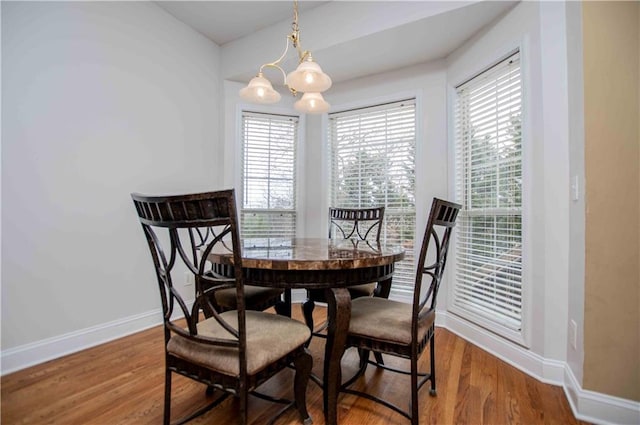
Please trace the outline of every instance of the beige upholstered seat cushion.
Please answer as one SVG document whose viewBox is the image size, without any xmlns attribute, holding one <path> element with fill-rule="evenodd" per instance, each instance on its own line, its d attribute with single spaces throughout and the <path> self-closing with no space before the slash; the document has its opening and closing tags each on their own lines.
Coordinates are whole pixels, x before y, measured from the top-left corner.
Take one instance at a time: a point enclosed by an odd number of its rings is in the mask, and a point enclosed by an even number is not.
<svg viewBox="0 0 640 425">
<path fill-rule="evenodd" d="M 302 323 L 283 316 L 255 311 L 246 311 L 247 349 L 247 370 L 249 374 L 255 374 L 278 359 L 286 355 L 306 342 L 310 336 L 310 332 L 307 326 Z M 176 356 L 230 376 L 239 376 L 239 365 L 238 350 L 234 348 L 214 346 L 196 342 L 175 334 L 170 338 L 167 348 L 168 352 Z M 228 339 L 231 335 L 222 328 L 215 318 L 212 317 L 198 324 L 198 333 L 205 336 Z M 237 311 L 233 310 L 219 315 L 232 326 L 237 329 Z"/>
<path fill-rule="evenodd" d="M 280 295 L 283 291 L 282 289 L 278 289 L 245 285 L 244 290 L 245 304 L 247 309 L 254 309 L 253 306 L 259 306 L 265 303 L 269 300 Z M 216 303 L 221 306 L 227 309 L 236 309 L 236 288 L 229 288 L 215 292 Z"/>
<path fill-rule="evenodd" d="M 411 326 L 412 304 L 404 303 L 376 297 L 366 297 L 353 300 L 349 332 L 354 335 L 366 337 L 377 340 L 408 345 L 411 341 Z M 434 323 L 435 315 L 434 310 L 419 323 L 418 330 L 418 340 L 422 339 L 429 328 Z"/>
<path fill-rule="evenodd" d="M 376 282 L 348 287 L 352 299 L 371 296 L 373 294 L 376 287 Z"/>
</svg>

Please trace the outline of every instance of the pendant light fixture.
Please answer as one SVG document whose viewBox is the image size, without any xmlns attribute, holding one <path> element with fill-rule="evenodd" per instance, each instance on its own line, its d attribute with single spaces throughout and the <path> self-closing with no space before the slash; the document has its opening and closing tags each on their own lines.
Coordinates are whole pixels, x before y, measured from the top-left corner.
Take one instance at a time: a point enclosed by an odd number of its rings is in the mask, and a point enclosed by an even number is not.
<svg viewBox="0 0 640 425">
<path fill-rule="evenodd" d="M 240 90 L 240 95 L 243 100 L 253 103 L 267 104 L 279 102 L 281 95 L 273 87 L 271 83 L 264 75 L 263 70 L 268 67 L 279 69 L 283 76 L 284 84 L 295 97 L 299 93 L 303 93 L 302 98 L 294 103 L 294 109 L 304 113 L 323 113 L 328 111 L 330 106 L 320 94 L 330 88 L 332 83 L 331 79 L 313 59 L 310 52 L 302 49 L 300 45 L 300 31 L 298 25 L 298 1 L 294 0 L 294 20 L 292 24 L 292 32 L 287 35 L 287 43 L 284 51 L 280 57 L 273 62 L 262 64 L 256 77 L 252 78 L 248 85 Z M 298 67 L 287 75 L 280 65 L 287 53 L 290 44 L 296 49 L 298 56 Z"/>
</svg>

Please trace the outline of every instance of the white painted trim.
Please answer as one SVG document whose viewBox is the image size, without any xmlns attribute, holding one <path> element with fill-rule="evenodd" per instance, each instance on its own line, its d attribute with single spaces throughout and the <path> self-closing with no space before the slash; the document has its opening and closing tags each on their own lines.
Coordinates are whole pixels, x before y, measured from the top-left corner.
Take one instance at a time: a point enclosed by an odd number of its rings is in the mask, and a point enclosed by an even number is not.
<svg viewBox="0 0 640 425">
<path fill-rule="evenodd" d="M 520 345 L 531 347 L 532 331 L 532 307 L 533 257 L 532 252 L 533 216 L 533 175 L 532 171 L 533 157 L 533 138 L 531 127 L 533 106 L 529 95 L 531 84 L 531 68 L 529 40 L 527 35 L 507 43 L 495 52 L 485 57 L 482 63 L 478 63 L 465 74 L 455 79 L 447 78 L 448 137 L 449 193 L 451 199 L 464 204 L 464 200 L 456 198 L 456 147 L 455 120 L 456 88 L 495 66 L 514 54 L 519 54 L 522 91 L 522 143 L 522 165 L 523 179 L 521 212 L 522 228 L 522 257 L 521 292 L 522 299 L 521 308 L 521 330 L 514 330 L 470 310 L 459 307 L 454 304 L 456 286 L 454 272 L 449 275 L 447 288 L 447 309 L 453 313 L 463 315 L 488 329 L 505 337 Z M 451 261 L 455 264 L 457 253 L 457 232 L 454 232 L 454 239 L 450 249 Z"/>
<path fill-rule="evenodd" d="M 539 355 L 530 351 L 524 347 L 515 344 L 454 314 L 444 311 L 438 311 L 437 315 L 436 324 L 444 327 L 459 336 L 540 381 L 549 384 L 563 386 L 565 362 L 551 359 L 546 359 Z"/>
<path fill-rule="evenodd" d="M 571 369 L 566 365 L 564 379 L 564 390 L 576 418 L 585 421 L 596 424 L 640 424 L 640 403 L 635 401 L 620 398 L 582 389 Z"/>
<path fill-rule="evenodd" d="M 162 315 L 161 308 L 151 311 L 98 325 L 46 339 L 1 351 L 1 376 L 13 372 L 89 348 L 162 324 Z"/>
</svg>

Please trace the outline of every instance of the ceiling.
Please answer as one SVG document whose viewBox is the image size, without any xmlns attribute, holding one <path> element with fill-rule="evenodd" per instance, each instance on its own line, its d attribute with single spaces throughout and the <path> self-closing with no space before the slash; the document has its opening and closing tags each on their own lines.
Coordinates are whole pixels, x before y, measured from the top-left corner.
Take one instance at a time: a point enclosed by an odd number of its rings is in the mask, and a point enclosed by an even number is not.
<svg viewBox="0 0 640 425">
<path fill-rule="evenodd" d="M 444 58 L 513 7 L 518 1 L 495 0 L 473 1 L 442 1 L 424 0 L 402 1 L 387 0 L 367 1 L 311 1 L 299 0 L 299 21 L 301 29 L 305 30 L 304 47 L 311 50 L 314 57 L 331 77 L 334 83 Z M 272 44 L 275 50 L 281 49 L 282 28 L 288 30 L 293 19 L 293 2 L 276 0 L 250 1 L 157 1 L 156 4 L 181 21 L 224 48 L 223 78 L 245 82 L 254 76 L 260 64 L 255 51 Z M 287 68 L 296 66 L 294 57 L 283 63 Z M 276 32 L 280 38 L 272 38 Z"/>
<path fill-rule="evenodd" d="M 288 0 L 254 1 L 237 0 L 233 1 L 215 1 L 156 1 L 155 3 L 175 17 L 198 31 L 220 46 L 253 33 L 287 19 L 293 20 L 293 2 Z M 328 2 L 324 1 L 307 1 L 301 0 L 298 7 L 300 14 Z"/>
</svg>

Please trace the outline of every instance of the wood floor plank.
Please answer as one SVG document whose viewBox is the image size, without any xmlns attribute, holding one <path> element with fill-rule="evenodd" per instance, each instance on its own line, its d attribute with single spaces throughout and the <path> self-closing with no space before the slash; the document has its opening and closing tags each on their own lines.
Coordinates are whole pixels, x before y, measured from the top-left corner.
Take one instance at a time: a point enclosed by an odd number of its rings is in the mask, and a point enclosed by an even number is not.
<svg viewBox="0 0 640 425">
<path fill-rule="evenodd" d="M 496 391 L 498 362 L 496 358 L 485 351 L 474 346 L 473 356 L 472 360 L 474 367 L 472 375 L 471 384 L 479 393 L 479 402 L 478 411 L 480 415 L 480 424 L 490 424 L 499 423 L 496 405 Z"/>
<path fill-rule="evenodd" d="M 24 424 L 85 424 L 98 425 L 162 423 L 164 384 L 163 332 L 159 326 L 109 343 L 4 376 L 0 380 L 1 410 L 0 420 L 3 425 Z M 561 388 L 539 382 L 445 329 L 437 328 L 436 333 L 436 363 L 438 396 L 430 397 L 427 383 L 420 392 L 420 424 L 556 424 L 583 425 L 573 415 Z M 343 424 L 404 425 L 409 422 L 400 415 L 362 398 L 341 393 L 338 405 L 338 419 Z M 408 408 L 410 378 L 369 367 L 365 376 L 356 385 L 371 390 L 404 408 Z M 173 375 L 172 419 L 177 419 L 204 405 L 214 397 L 205 395 L 205 387 L 184 377 Z M 236 424 L 238 403 L 230 397 L 215 409 L 190 422 L 194 424 Z M 263 392 L 292 399 L 293 370 L 284 370 L 260 388 Z M 249 420 L 251 425 L 262 425 L 279 410 L 281 406 L 252 398 L 250 402 Z M 324 424 L 322 409 L 322 392 L 316 384 L 310 382 L 307 392 L 308 409 L 316 425 Z M 321 376 L 324 340 L 314 337 L 310 347 L 314 362 L 313 372 Z M 348 378 L 358 365 L 356 350 L 349 350 L 343 359 L 343 379 Z M 276 424 L 300 424 L 296 410 L 289 410 L 280 417 Z M 400 367 L 408 368 L 408 361 L 385 356 L 385 362 Z M 419 369 L 429 371 L 428 348 L 420 360 Z M 318 324 L 324 319 L 325 309 L 317 307 L 314 313 Z M 296 306 L 293 316 L 301 320 L 300 308 Z"/>
</svg>

